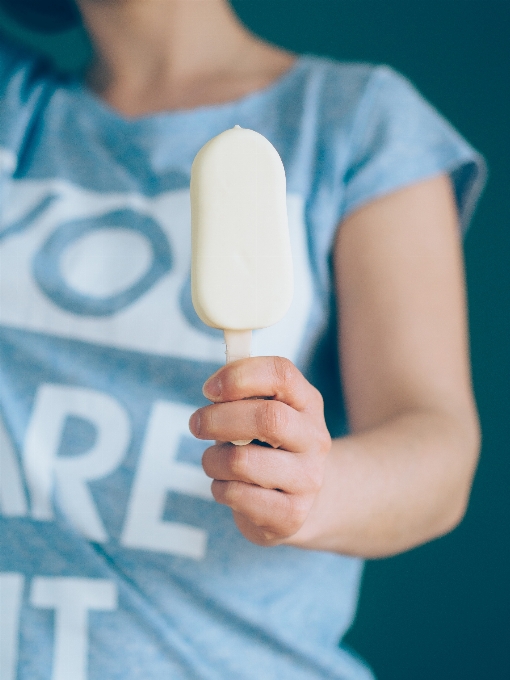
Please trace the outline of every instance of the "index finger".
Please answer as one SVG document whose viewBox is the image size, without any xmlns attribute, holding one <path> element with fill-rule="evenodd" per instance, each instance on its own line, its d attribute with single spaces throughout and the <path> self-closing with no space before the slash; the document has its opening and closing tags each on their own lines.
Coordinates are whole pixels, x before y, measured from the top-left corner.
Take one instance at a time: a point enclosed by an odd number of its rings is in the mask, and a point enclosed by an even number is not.
<svg viewBox="0 0 510 680">
<path fill-rule="evenodd" d="M 323 408 L 323 400 L 318 390 L 310 384 L 292 362 L 285 358 L 279 357 L 255 357 L 236 361 L 226 365 L 220 369 L 207 380 L 203 388 L 204 395 L 213 402 L 225 402 L 257 397 L 273 398 L 284 403 L 301 412 L 311 412 Z"/>
</svg>

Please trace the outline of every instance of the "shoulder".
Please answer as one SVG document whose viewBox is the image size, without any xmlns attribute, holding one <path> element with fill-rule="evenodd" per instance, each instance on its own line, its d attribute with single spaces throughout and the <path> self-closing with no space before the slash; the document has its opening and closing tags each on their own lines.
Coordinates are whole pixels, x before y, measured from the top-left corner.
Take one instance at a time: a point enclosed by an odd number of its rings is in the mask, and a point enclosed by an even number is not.
<svg viewBox="0 0 510 680">
<path fill-rule="evenodd" d="M 308 85 L 308 91 L 312 90 L 323 108 L 323 114 L 334 119 L 350 113 L 356 114 L 360 108 L 367 107 L 376 102 L 380 105 L 383 101 L 392 108 L 398 108 L 400 96 L 420 96 L 408 79 L 390 67 L 384 64 L 375 64 L 360 62 L 344 62 L 322 57 L 304 54 L 301 58 L 301 65 Z M 316 86 L 310 89 L 312 83 Z"/>
<path fill-rule="evenodd" d="M 315 137 L 319 145 L 333 153 L 340 153 L 342 161 L 354 161 L 357 154 L 375 153 L 380 142 L 394 136 L 395 140 L 408 138 L 412 129 L 428 127 L 434 118 L 435 123 L 440 117 L 435 110 L 420 94 L 409 80 L 387 65 L 336 61 L 331 59 L 306 55 L 301 58 L 301 83 L 303 103 L 303 109 L 310 125 L 313 119 Z"/>
<path fill-rule="evenodd" d="M 343 184 L 342 217 L 358 207 L 378 197 L 435 175 L 449 173 L 453 181 L 461 219 L 466 224 L 485 181 L 485 165 L 483 159 L 445 118 L 421 94 L 407 78 L 386 65 L 338 62 L 330 59 L 306 56 L 302 58 L 306 84 L 308 111 L 314 111 L 315 138 L 324 176 L 334 175 L 334 179 Z"/>
<path fill-rule="evenodd" d="M 0 156 L 3 160 L 2 165 L 6 166 L 14 164 L 24 139 L 34 117 L 40 109 L 41 103 L 47 96 L 50 89 L 55 87 L 56 78 L 50 63 L 45 59 L 27 49 L 12 42 L 0 35 Z"/>
<path fill-rule="evenodd" d="M 28 96 L 32 88 L 42 82 L 52 79 L 54 75 L 50 62 L 42 56 L 10 40 L 0 33 L 0 100 L 2 101 L 15 90 L 22 100 Z"/>
</svg>

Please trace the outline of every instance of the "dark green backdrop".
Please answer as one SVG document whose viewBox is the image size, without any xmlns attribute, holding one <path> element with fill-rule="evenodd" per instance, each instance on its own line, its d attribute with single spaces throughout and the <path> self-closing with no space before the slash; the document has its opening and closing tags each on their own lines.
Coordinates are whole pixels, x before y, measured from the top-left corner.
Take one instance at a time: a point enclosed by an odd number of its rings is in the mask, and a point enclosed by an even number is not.
<svg viewBox="0 0 510 680">
<path fill-rule="evenodd" d="M 510 223 L 509 195 L 510 187 L 510 2 L 504 0 L 241 0 L 234 0 L 234 5 L 247 25 L 263 36 L 290 49 L 348 59 L 387 62 L 411 78 L 425 94 L 489 159 L 490 181 L 466 241 L 472 347 L 475 386 L 485 441 L 467 518 L 453 534 L 404 555 L 367 564 L 358 616 L 347 641 L 371 662 L 380 680 L 510 680 Z M 87 57 L 87 42 L 78 30 L 50 38 L 22 32 L 0 16 L 0 25 L 13 35 L 50 53 L 63 69 L 78 69 Z"/>
</svg>

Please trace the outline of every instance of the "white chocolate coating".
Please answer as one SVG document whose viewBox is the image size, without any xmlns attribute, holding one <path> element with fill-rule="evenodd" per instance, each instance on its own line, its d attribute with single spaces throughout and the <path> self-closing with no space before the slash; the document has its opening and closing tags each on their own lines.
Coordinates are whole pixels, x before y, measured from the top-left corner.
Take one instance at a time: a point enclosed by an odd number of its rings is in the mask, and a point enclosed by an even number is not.
<svg viewBox="0 0 510 680">
<path fill-rule="evenodd" d="M 193 163 L 191 177 L 192 253 L 192 299 L 197 314 L 208 326 L 232 330 L 250 330 L 269 326 L 282 319 L 291 304 L 293 292 L 292 260 L 287 218 L 285 173 L 282 162 L 276 150 L 266 138 L 256 132 L 236 126 L 211 139 L 198 153 Z"/>
</svg>

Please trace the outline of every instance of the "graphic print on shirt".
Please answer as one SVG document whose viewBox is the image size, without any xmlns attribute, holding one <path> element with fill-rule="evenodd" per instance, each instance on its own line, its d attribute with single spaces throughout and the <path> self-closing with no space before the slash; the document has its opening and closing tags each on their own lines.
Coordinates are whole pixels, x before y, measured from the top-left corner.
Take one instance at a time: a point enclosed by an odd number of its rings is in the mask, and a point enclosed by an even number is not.
<svg viewBox="0 0 510 680">
<path fill-rule="evenodd" d="M 206 443 L 192 439 L 188 427 L 189 416 L 204 401 L 197 389 L 225 360 L 221 334 L 201 324 L 192 307 L 189 289 L 190 238 L 189 195 L 186 191 L 169 192 L 151 199 L 138 195 L 96 194 L 58 180 L 42 182 L 22 181 L 11 184 L 0 230 L 0 359 L 6 379 L 0 385 L 0 522 L 34 521 L 58 541 L 65 524 L 97 545 L 113 541 L 122 549 L 147 551 L 194 560 L 205 558 L 210 528 L 203 519 L 211 505 L 210 482 L 199 464 Z M 51 680 L 86 680 L 90 611 L 97 619 L 117 609 L 116 584 L 108 579 L 40 574 L 35 563 L 24 573 L 0 559 L 0 678 L 15 680 L 22 612 L 53 612 L 53 649 L 47 672 Z M 258 332 L 256 352 L 296 358 L 311 302 L 311 287 L 300 198 L 289 196 L 289 212 L 297 278 L 295 305 L 280 327 Z"/>
<path fill-rule="evenodd" d="M 90 612 L 114 612 L 117 608 L 117 588 L 115 583 L 106 579 L 97 579 L 70 577 L 45 577 L 39 576 L 32 579 L 29 590 L 25 595 L 32 608 L 50 610 L 54 618 L 54 642 L 51 663 L 51 680 L 87 680 L 88 652 L 89 642 L 88 629 Z M 19 573 L 0 573 L 0 679 L 5 680 L 16 680 L 19 651 L 19 634 L 21 611 L 23 607 L 24 593 L 27 589 L 26 579 Z M 41 669 L 39 664 L 38 675 Z"/>
<path fill-rule="evenodd" d="M 191 257 L 189 192 L 183 190 L 164 193 L 150 198 L 133 194 L 96 194 L 62 181 L 25 181 L 12 184 L 0 232 L 0 255 L 2 259 L 0 324 L 117 348 L 201 361 L 224 362 L 224 349 L 203 324 L 193 319 L 186 304 Z M 261 355 L 281 355 L 297 360 L 303 330 L 310 312 L 312 290 L 301 197 L 288 195 L 289 222 L 295 268 L 295 295 L 290 310 L 282 321 L 255 334 L 254 353 Z"/>
</svg>

